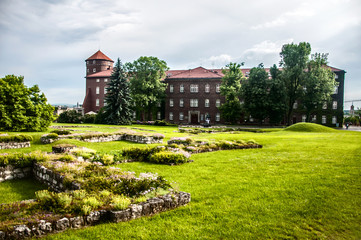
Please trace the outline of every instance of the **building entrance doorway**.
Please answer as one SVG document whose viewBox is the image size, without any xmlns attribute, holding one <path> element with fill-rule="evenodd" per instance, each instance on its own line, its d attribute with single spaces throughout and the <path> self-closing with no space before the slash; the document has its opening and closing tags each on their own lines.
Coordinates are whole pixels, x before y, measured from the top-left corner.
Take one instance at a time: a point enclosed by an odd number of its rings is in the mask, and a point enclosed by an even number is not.
<svg viewBox="0 0 361 240">
<path fill-rule="evenodd" d="M 198 120 L 198 114 L 194 113 L 192 113 L 191 116 L 191 123 L 194 124 L 198 124 L 199 123 Z"/>
<path fill-rule="evenodd" d="M 188 119 L 190 120 L 188 120 L 190 124 L 199 124 L 199 118 L 200 112 L 198 111 L 189 111 L 188 114 Z"/>
</svg>

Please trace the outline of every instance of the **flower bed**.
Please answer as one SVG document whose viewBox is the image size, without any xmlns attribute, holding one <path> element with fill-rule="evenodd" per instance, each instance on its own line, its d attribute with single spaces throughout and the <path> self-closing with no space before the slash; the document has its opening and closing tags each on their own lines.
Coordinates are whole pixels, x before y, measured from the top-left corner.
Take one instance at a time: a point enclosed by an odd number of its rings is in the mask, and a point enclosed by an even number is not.
<svg viewBox="0 0 361 240">
<path fill-rule="evenodd" d="M 137 175 L 133 172 L 126 172 L 114 167 L 104 167 L 97 164 L 70 157 L 72 155 L 50 155 L 39 159 L 39 163 L 35 161 L 26 161 L 34 165 L 33 170 L 34 174 L 38 180 L 46 184 L 56 192 L 51 192 L 44 190 L 36 192 L 36 200 L 0 205 L 0 239 L 14 238 L 19 239 L 27 237 L 41 236 L 53 232 L 62 231 L 69 228 L 76 228 L 110 221 L 117 222 L 131 220 L 143 216 L 147 216 L 187 204 L 190 200 L 190 193 L 175 192 L 167 181 L 162 177 L 152 173 L 142 173 Z M 49 159 L 44 162 L 43 158 Z M 16 162 L 25 162 L 19 160 Z"/>
</svg>

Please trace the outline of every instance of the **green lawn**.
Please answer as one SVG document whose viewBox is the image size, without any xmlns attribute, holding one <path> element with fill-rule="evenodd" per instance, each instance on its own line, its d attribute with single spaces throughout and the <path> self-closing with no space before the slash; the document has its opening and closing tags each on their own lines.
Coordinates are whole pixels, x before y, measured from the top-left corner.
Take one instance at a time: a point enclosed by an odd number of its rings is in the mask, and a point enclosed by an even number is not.
<svg viewBox="0 0 361 240">
<path fill-rule="evenodd" d="M 118 165 L 121 169 L 139 172 L 156 172 L 170 180 L 181 190 L 192 193 L 192 202 L 187 206 L 154 216 L 116 224 L 104 224 L 79 230 L 72 230 L 49 236 L 45 239 L 196 239 L 311 239 L 361 239 L 361 133 L 345 131 L 338 131 L 327 133 L 305 133 L 286 131 L 265 133 L 257 133 L 241 132 L 236 134 L 226 133 L 190 135 L 196 139 L 219 140 L 223 139 L 232 140 L 239 139 L 248 140 L 252 139 L 264 145 L 263 149 L 231 150 L 198 154 L 191 157 L 195 162 L 177 166 L 170 166 L 136 162 Z M 109 151 L 137 144 L 116 142 L 110 143 L 85 143 L 74 140 L 62 140 L 102 151 Z M 186 136 L 186 134 L 175 133 L 176 127 L 130 126 L 164 133 L 167 139 L 174 136 Z M 51 149 L 51 146 L 35 145 L 32 148 Z M 103 126 L 103 131 L 114 131 L 108 126 Z"/>
</svg>

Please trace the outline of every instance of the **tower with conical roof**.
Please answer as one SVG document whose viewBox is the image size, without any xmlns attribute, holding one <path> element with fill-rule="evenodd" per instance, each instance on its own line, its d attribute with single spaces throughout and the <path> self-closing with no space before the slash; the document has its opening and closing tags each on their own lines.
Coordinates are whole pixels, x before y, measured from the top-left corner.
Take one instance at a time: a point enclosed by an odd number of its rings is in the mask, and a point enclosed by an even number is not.
<svg viewBox="0 0 361 240">
<path fill-rule="evenodd" d="M 100 108 L 102 108 L 105 104 L 104 100 L 106 93 L 106 88 L 111 75 L 113 69 L 113 65 L 114 61 L 107 56 L 99 50 L 91 56 L 85 60 L 86 64 L 86 95 L 83 103 L 84 113 L 93 112 L 98 112 Z"/>
</svg>

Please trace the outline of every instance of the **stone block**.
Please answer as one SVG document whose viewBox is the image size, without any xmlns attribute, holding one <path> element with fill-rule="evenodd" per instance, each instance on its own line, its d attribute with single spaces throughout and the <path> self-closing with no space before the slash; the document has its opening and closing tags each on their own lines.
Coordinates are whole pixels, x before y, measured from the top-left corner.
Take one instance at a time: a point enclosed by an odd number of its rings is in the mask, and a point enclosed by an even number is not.
<svg viewBox="0 0 361 240">
<path fill-rule="evenodd" d="M 67 227 L 68 229 L 70 225 L 69 220 L 68 218 L 63 218 L 61 219 L 57 221 L 56 220 L 55 227 L 57 231 L 63 231 L 67 229 Z"/>
<path fill-rule="evenodd" d="M 90 225 L 94 225 L 94 224 L 99 222 L 101 218 L 101 213 L 99 211 L 95 211 L 93 212 L 89 212 L 91 213 L 87 216 L 86 217 L 86 223 Z"/>
<path fill-rule="evenodd" d="M 111 221 L 116 222 L 121 222 L 128 221 L 130 219 L 131 215 L 131 211 L 129 208 L 124 210 L 118 211 L 111 211 L 110 213 L 110 217 Z"/>
<path fill-rule="evenodd" d="M 31 230 L 25 225 L 16 225 L 18 226 L 14 226 L 14 230 L 11 235 L 13 238 L 18 239 L 23 239 L 31 237 Z"/>
<path fill-rule="evenodd" d="M 162 199 L 158 198 L 152 198 L 147 201 L 150 205 L 151 213 L 155 214 L 161 212 L 163 208 L 164 202 Z"/>
<path fill-rule="evenodd" d="M 84 221 L 83 217 L 79 216 L 72 218 L 70 218 L 70 224 L 71 228 L 77 229 L 82 227 L 84 225 Z"/>
<path fill-rule="evenodd" d="M 130 206 L 131 211 L 131 215 L 130 219 L 134 219 L 138 218 L 142 216 L 142 212 L 143 206 L 139 204 L 135 204 Z"/>
</svg>

